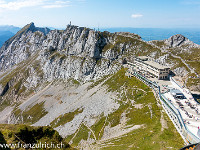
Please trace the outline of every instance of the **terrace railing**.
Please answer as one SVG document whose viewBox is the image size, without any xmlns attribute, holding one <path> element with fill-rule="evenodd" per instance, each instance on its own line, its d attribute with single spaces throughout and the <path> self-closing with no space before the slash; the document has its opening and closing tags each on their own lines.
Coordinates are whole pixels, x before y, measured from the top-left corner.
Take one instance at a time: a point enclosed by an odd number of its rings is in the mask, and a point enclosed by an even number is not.
<svg viewBox="0 0 200 150">
<path fill-rule="evenodd" d="M 131 71 L 133 72 L 128 72 L 133 75 L 152 88 L 158 96 L 159 98 L 169 109 L 176 117 L 179 124 L 180 128 L 178 128 L 180 133 L 181 133 L 183 137 L 187 140 L 187 142 L 192 144 L 197 143 L 199 143 L 200 142 L 200 138 L 199 138 L 196 136 L 191 132 L 190 131 L 185 124 L 179 110 L 160 92 L 160 86 L 156 83 L 151 81 L 139 73 L 135 70 Z M 171 79 L 180 87 L 173 78 Z"/>
</svg>

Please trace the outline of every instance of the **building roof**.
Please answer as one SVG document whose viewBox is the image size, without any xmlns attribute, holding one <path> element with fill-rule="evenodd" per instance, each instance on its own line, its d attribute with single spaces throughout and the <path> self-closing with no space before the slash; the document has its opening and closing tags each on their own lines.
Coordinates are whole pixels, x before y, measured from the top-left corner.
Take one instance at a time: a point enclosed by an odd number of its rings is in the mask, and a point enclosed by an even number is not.
<svg viewBox="0 0 200 150">
<path fill-rule="evenodd" d="M 170 92 L 174 95 L 183 95 L 183 94 L 180 90 L 176 89 L 170 89 Z"/>
<path fill-rule="evenodd" d="M 137 58 L 143 61 L 144 61 L 144 63 L 158 69 L 171 69 L 167 66 L 165 66 L 153 61 L 151 61 L 150 62 L 149 57 L 145 56 L 138 56 Z"/>
<path fill-rule="evenodd" d="M 148 57 L 146 56 L 140 56 L 136 57 L 144 61 L 148 60 Z"/>
<path fill-rule="evenodd" d="M 147 63 L 149 65 L 154 67 L 158 69 L 168 69 L 170 67 L 166 66 L 165 66 L 153 61 L 145 61 L 145 63 Z"/>
</svg>

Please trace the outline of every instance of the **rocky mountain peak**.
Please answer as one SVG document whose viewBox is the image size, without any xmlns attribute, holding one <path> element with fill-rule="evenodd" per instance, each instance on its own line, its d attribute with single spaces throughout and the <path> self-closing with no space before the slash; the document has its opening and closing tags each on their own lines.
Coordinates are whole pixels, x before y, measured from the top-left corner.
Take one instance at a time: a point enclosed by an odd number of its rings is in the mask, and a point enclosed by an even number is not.
<svg viewBox="0 0 200 150">
<path fill-rule="evenodd" d="M 25 33 L 29 31 L 35 32 L 36 30 L 35 24 L 32 22 L 29 24 L 28 24 L 22 28 L 19 32 Z"/>
<path fill-rule="evenodd" d="M 3 46 L 5 49 L 8 48 L 9 45 L 15 40 L 17 40 L 18 41 L 21 37 L 23 34 L 24 36 L 28 33 L 31 32 L 30 34 L 35 32 L 38 31 L 44 34 L 45 35 L 47 35 L 50 31 L 50 29 L 45 27 L 45 28 L 36 27 L 34 23 L 32 22 L 29 24 L 28 24 L 25 26 L 15 34 L 15 35 L 5 42 Z"/>
<path fill-rule="evenodd" d="M 170 38 L 165 41 L 165 43 L 171 47 L 175 47 L 180 46 L 186 41 L 188 41 L 188 39 L 182 35 L 180 34 L 176 34 L 178 35 L 174 35 L 170 37 Z"/>
<path fill-rule="evenodd" d="M 29 26 L 29 29 L 35 30 L 35 25 L 32 21 L 31 23 L 26 26 Z"/>
<path fill-rule="evenodd" d="M 19 31 L 25 33 L 29 31 L 34 32 L 39 31 L 45 34 L 45 35 L 49 33 L 50 29 L 46 27 L 44 28 L 34 26 L 36 25 L 32 22 L 29 24 L 28 24 Z"/>
</svg>

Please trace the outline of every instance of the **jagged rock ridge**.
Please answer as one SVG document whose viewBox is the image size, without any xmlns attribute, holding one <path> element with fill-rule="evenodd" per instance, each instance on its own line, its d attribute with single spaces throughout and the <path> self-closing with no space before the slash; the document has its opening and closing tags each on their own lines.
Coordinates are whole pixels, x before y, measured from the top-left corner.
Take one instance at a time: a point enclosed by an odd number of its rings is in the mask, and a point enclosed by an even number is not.
<svg viewBox="0 0 200 150">
<path fill-rule="evenodd" d="M 87 28 L 70 25 L 69 24 L 65 30 L 52 30 L 47 33 L 40 32 L 46 30 L 34 26 L 34 23 L 30 23 L 23 28 L 14 36 L 5 43 L 0 50 L 0 71 L 7 73 L 1 78 L 0 89 L 0 94 L 3 95 L 7 94 L 8 97 L 14 101 L 20 98 L 15 94 L 23 95 L 24 91 L 29 91 L 42 88 L 41 85 L 46 82 L 51 82 L 56 79 L 67 79 L 72 78 L 83 81 L 86 81 L 99 78 L 105 75 L 112 74 L 121 68 L 120 64 L 122 59 L 122 55 L 125 51 L 125 49 L 131 50 L 129 39 L 140 42 L 140 37 L 134 34 L 128 34 L 122 36 L 121 33 L 112 34 L 107 32 L 99 32 Z M 124 40 L 128 41 L 123 43 L 119 40 Z M 11 90 L 12 87 L 16 87 L 15 89 Z M 4 95 L 2 99 L 6 99 Z"/>
<path fill-rule="evenodd" d="M 158 136 L 160 133 L 160 110 L 158 108 L 151 89 L 146 86 L 141 82 L 134 78 L 129 78 L 125 76 L 126 69 L 120 70 L 122 61 L 125 57 L 129 62 L 134 56 L 141 55 L 151 55 L 155 57 L 163 56 L 161 50 L 145 42 L 137 35 L 129 33 L 119 33 L 99 32 L 87 28 L 68 25 L 65 30 L 51 30 L 46 35 L 31 23 L 23 28 L 21 31 L 4 44 L 0 51 L 0 70 L 5 72 L 0 79 L 0 100 L 2 105 L 0 107 L 0 122 L 5 123 L 29 123 L 33 125 L 40 126 L 55 125 L 55 128 L 63 137 L 73 135 L 72 140 L 83 133 L 87 132 L 85 137 L 89 142 L 94 143 L 103 142 L 123 136 L 132 136 L 138 134 L 127 134 L 140 128 L 150 135 L 154 134 L 153 137 L 160 141 L 162 134 Z M 125 149 L 133 147 L 132 140 L 131 140 Z M 84 143 L 86 141 L 78 139 L 76 144 Z M 142 121 L 140 118 L 134 118 L 138 114 L 142 115 Z M 64 117 L 71 115 L 69 120 Z M 97 123 L 102 128 L 97 127 Z M 152 132 L 155 128 L 157 132 Z"/>
</svg>

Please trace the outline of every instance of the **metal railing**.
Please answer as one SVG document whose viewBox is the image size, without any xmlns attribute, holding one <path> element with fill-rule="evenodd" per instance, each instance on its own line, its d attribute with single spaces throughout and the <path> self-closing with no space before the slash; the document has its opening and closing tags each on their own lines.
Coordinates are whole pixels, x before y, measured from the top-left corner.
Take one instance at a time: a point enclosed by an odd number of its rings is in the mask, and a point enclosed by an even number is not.
<svg viewBox="0 0 200 150">
<path fill-rule="evenodd" d="M 183 88 L 173 79 L 170 75 L 170 80 L 172 80 L 175 84 L 181 88 Z"/>
<path fill-rule="evenodd" d="M 180 130 L 184 137 L 191 143 L 195 143 L 200 142 L 200 139 L 191 132 L 189 131 L 183 120 L 182 115 L 181 115 L 179 110 L 172 104 L 171 103 L 165 96 L 161 94 L 161 98 L 163 99 L 160 99 L 166 102 L 164 103 L 167 103 L 169 108 L 171 109 L 174 114 L 178 119 L 178 121 L 181 127 L 181 130 Z"/>
<path fill-rule="evenodd" d="M 179 124 L 181 128 L 179 131 L 184 137 L 188 142 L 192 144 L 200 142 L 200 138 L 199 138 L 196 136 L 191 132 L 190 132 L 184 122 L 180 112 L 163 94 L 161 94 L 160 90 L 160 86 L 156 84 L 157 83 L 151 81 L 140 74 L 136 71 L 135 70 L 132 72 L 128 72 L 133 75 L 134 75 L 134 76 L 142 81 L 153 89 L 161 101 L 164 102 L 169 109 L 176 117 Z M 171 79 L 180 87 L 173 78 Z M 156 87 L 157 89 L 157 90 L 155 89 Z"/>
</svg>

